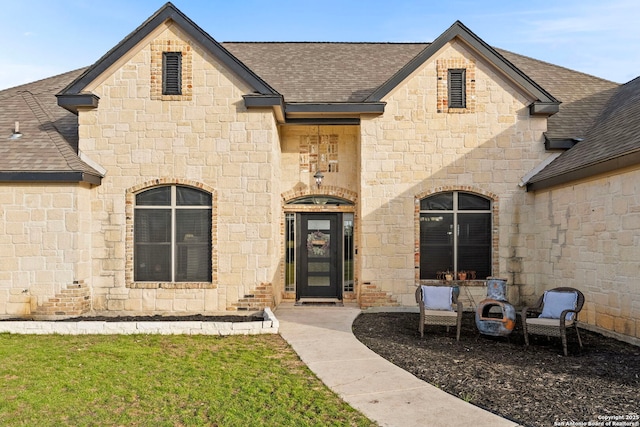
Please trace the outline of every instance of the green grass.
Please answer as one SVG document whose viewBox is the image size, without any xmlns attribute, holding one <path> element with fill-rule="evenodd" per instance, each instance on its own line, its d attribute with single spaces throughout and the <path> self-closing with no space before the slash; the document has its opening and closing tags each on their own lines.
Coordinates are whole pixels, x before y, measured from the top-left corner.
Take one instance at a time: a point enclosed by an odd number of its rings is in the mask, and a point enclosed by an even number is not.
<svg viewBox="0 0 640 427">
<path fill-rule="evenodd" d="M 0 426 L 294 426 L 370 426 L 375 425 L 341 400 L 312 374 L 279 335 L 234 336 L 230 337 L 139 335 L 108 336 L 22 335 L 0 334 Z"/>
</svg>

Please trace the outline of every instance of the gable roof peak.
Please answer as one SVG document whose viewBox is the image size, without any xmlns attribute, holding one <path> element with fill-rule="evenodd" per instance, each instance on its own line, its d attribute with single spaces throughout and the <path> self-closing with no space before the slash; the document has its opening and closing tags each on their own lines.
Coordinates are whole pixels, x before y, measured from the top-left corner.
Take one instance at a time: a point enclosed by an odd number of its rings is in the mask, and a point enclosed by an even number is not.
<svg viewBox="0 0 640 427">
<path fill-rule="evenodd" d="M 158 27 L 169 20 L 173 22 L 193 40 L 198 43 L 221 62 L 228 67 L 241 79 L 250 86 L 252 90 L 262 94 L 272 95 L 278 93 L 257 75 L 170 2 L 167 2 L 134 31 L 128 35 L 119 43 L 104 55 L 57 95 L 59 105 L 75 113 L 79 106 L 97 106 L 97 96 L 83 92 L 86 87 Z"/>
<path fill-rule="evenodd" d="M 560 102 L 530 78 L 473 32 L 460 21 L 456 20 L 452 25 L 421 52 L 367 98 L 367 101 L 379 101 L 406 78 L 443 47 L 454 39 L 459 38 L 485 58 L 518 85 L 537 100 L 530 107 L 532 114 L 541 114 L 548 115 L 556 113 Z"/>
</svg>

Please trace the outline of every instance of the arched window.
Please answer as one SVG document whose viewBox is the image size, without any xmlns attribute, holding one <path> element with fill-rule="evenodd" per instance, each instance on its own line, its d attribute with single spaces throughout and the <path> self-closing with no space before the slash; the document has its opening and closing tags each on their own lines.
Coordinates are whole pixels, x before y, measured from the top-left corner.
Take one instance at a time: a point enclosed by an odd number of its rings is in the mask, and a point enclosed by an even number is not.
<svg viewBox="0 0 640 427">
<path fill-rule="evenodd" d="M 175 185 L 157 187 L 138 193 L 135 197 L 134 222 L 134 281 L 169 282 L 211 282 L 212 278 L 212 235 L 211 231 L 212 217 L 212 197 L 209 193 L 190 187 Z"/>
<path fill-rule="evenodd" d="M 420 279 L 440 279 L 445 271 L 458 272 L 462 271 L 471 272 L 472 276 L 467 278 L 485 279 L 492 274 L 491 270 L 492 262 L 491 256 L 492 250 L 492 221 L 491 200 L 475 194 L 455 191 L 432 195 L 420 200 Z"/>
</svg>

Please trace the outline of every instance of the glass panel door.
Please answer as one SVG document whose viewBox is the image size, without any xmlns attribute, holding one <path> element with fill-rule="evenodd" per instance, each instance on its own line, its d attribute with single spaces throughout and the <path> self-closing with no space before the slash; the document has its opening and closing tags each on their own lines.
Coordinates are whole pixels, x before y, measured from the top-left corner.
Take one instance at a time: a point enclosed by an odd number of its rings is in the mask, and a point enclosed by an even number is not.
<svg viewBox="0 0 640 427">
<path fill-rule="evenodd" d="M 298 244 L 299 259 L 297 265 L 297 298 L 329 297 L 334 298 L 341 298 L 341 288 L 339 262 L 339 256 L 342 252 L 342 245 L 338 238 L 339 232 L 339 220 L 340 214 L 332 213 L 330 214 L 300 214 L 300 230 Z"/>
</svg>

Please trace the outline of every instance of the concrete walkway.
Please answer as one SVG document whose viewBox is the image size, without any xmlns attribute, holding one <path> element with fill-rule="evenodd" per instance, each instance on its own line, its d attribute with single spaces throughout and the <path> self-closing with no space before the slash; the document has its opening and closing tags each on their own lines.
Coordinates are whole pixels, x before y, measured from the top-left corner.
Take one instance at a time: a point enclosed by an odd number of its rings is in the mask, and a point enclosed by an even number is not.
<svg viewBox="0 0 640 427">
<path fill-rule="evenodd" d="M 517 424 L 465 402 L 434 387 L 387 361 L 370 350 L 356 339 L 350 326 L 361 311 L 356 306 L 334 307 L 300 306 L 284 303 L 277 308 L 275 315 L 279 322 L 281 336 L 289 343 L 308 367 L 329 387 L 348 403 L 381 426 L 408 427 L 412 426 L 445 427 L 483 427 L 517 426 Z"/>
</svg>

